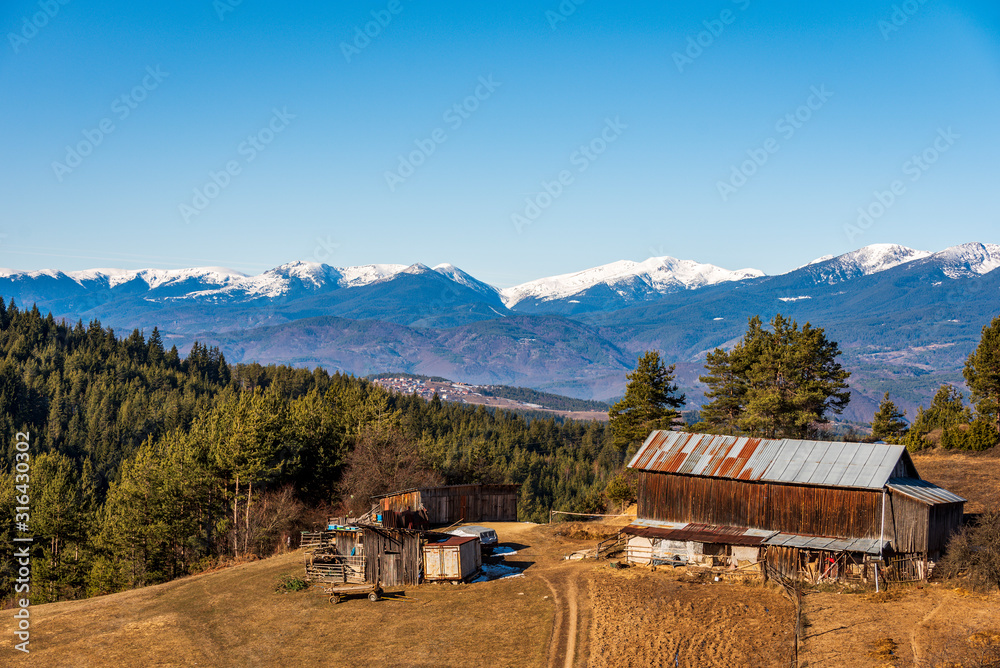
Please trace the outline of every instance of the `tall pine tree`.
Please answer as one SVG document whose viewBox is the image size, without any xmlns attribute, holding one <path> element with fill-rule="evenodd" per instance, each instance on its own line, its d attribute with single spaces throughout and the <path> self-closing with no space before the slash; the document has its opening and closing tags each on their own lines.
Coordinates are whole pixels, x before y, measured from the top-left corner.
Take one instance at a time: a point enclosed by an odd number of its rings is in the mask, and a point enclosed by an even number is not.
<svg viewBox="0 0 1000 668">
<path fill-rule="evenodd" d="M 679 409 L 684 406 L 685 396 L 678 393 L 678 386 L 674 381 L 675 365 L 665 366 L 657 351 L 647 351 L 638 360 L 637 368 L 625 377 L 628 381 L 624 398 L 613 405 L 609 413 L 610 426 L 616 446 L 623 449 L 636 442 L 644 440 L 653 429 L 670 429 L 680 417 Z"/>
</svg>

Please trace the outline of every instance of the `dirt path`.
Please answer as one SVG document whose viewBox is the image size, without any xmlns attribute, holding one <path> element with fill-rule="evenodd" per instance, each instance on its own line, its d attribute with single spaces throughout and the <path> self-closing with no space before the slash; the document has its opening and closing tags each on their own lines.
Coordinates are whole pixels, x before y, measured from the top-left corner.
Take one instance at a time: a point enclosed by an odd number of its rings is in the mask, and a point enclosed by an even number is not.
<svg viewBox="0 0 1000 668">
<path fill-rule="evenodd" d="M 913 653 L 913 664 L 918 667 L 923 665 L 923 658 L 916 639 L 916 633 L 918 629 L 931 620 L 942 606 L 944 602 L 940 602 L 918 622 L 913 627 L 910 634 L 910 639 L 911 649 Z"/>
<path fill-rule="evenodd" d="M 540 576 L 552 591 L 556 606 L 552 636 L 550 641 L 548 667 L 557 668 L 561 665 L 565 668 L 572 668 L 576 663 L 577 640 L 579 633 L 579 618 L 578 569 L 572 569 L 563 573 L 553 572 Z"/>
<path fill-rule="evenodd" d="M 571 541 L 544 531 L 535 531 L 531 535 L 532 547 L 527 552 L 519 554 L 518 558 L 529 556 L 536 559 L 526 576 L 536 576 L 546 584 L 554 600 L 555 610 L 547 664 L 549 668 L 570 668 L 585 664 L 588 653 L 589 626 L 591 605 L 586 591 L 581 592 L 581 576 L 598 564 L 593 560 L 566 560 L 565 556 L 583 547 L 591 547 L 591 542 Z"/>
</svg>

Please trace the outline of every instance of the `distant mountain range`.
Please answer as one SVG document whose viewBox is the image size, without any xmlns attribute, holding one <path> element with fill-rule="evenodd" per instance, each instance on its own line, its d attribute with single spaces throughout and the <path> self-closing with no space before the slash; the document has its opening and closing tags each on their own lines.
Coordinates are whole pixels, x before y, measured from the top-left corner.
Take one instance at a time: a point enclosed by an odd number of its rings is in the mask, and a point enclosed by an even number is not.
<svg viewBox="0 0 1000 668">
<path fill-rule="evenodd" d="M 846 417 L 867 421 L 883 391 L 890 390 L 911 412 L 943 382 L 961 382 L 961 365 L 978 341 L 981 328 L 1000 311 L 1000 244 L 967 243 L 934 253 L 881 243 L 835 257 L 825 256 L 784 274 L 770 277 L 755 269 L 731 270 L 672 257 L 651 258 L 643 262 L 620 261 L 579 272 L 540 279 L 500 290 L 451 265 L 370 265 L 340 268 L 317 263 L 293 262 L 254 276 L 222 268 L 60 271 L 0 271 L 0 295 L 71 321 L 97 319 L 119 331 L 157 327 L 184 352 L 195 339 L 222 347 L 228 360 L 320 365 L 361 375 L 389 371 L 439 375 L 471 383 L 517 385 L 600 401 L 623 394 L 625 375 L 643 349 L 656 348 L 678 364 L 679 378 L 692 403 L 700 402 L 703 388 L 697 382 L 706 351 L 737 342 L 752 314 L 768 318 L 777 312 L 825 328 L 844 350 L 843 362 L 852 372 L 853 402 Z"/>
</svg>

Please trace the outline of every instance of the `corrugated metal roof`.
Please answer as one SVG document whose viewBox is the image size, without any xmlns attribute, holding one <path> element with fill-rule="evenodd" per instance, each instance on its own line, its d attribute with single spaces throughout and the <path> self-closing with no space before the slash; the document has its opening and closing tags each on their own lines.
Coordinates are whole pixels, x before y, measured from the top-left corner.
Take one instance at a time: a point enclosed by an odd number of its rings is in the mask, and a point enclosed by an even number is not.
<svg viewBox="0 0 1000 668">
<path fill-rule="evenodd" d="M 775 533 L 771 531 L 738 527 L 711 525 L 694 523 L 670 522 L 642 519 L 638 519 L 623 529 L 623 533 L 640 536 L 671 540 L 734 545 L 759 545 L 767 537 Z"/>
<path fill-rule="evenodd" d="M 790 547 L 817 550 L 825 550 L 835 552 L 861 552 L 871 554 L 878 554 L 890 545 L 888 540 L 880 541 L 876 539 L 843 539 L 811 536 L 783 533 L 778 533 L 765 539 L 763 543 L 771 546 Z"/>
<path fill-rule="evenodd" d="M 886 485 L 891 489 L 922 502 L 932 505 L 942 503 L 962 503 L 967 500 L 928 481 L 912 478 L 890 478 Z"/>
<path fill-rule="evenodd" d="M 428 541 L 426 544 L 428 546 L 437 547 L 456 546 L 464 544 L 471 541 L 477 541 L 479 540 L 478 536 L 454 536 L 441 540 Z"/>
<path fill-rule="evenodd" d="M 629 467 L 642 470 L 736 479 L 875 489 L 881 489 L 890 477 L 896 464 L 905 451 L 904 446 L 881 444 L 809 441 L 788 439 L 771 439 L 695 434 L 661 430 L 652 432 L 629 463 Z"/>
</svg>

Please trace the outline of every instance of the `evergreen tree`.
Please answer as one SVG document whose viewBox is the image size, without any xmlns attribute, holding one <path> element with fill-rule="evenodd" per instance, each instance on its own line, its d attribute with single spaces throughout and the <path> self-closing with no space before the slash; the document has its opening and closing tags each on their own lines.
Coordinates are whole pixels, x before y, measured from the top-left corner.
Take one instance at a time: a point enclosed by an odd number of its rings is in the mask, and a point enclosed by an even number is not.
<svg viewBox="0 0 1000 668">
<path fill-rule="evenodd" d="M 612 406 L 609 412 L 609 422 L 616 446 L 623 449 L 636 442 L 644 440 L 651 431 L 658 429 L 671 429 L 680 416 L 679 410 L 684 404 L 686 396 L 677 393 L 678 387 L 674 381 L 675 365 L 666 367 L 657 351 L 648 351 L 639 358 L 637 368 L 625 377 L 628 381 L 624 398 Z"/>
<path fill-rule="evenodd" d="M 814 328 L 808 323 L 802 328 L 778 314 L 770 321 L 771 331 L 764 329 L 760 318 L 756 315 L 749 320 L 747 333 L 731 351 L 717 349 L 708 355 L 707 374 L 700 378 L 709 388 L 705 395 L 712 400 L 702 410 L 702 421 L 696 428 L 725 433 L 741 433 L 773 438 L 778 437 L 804 438 L 817 425 L 828 421 L 829 414 L 839 414 L 846 408 L 850 397 L 846 380 L 850 375 L 835 359 L 841 354 L 837 343 L 827 339 L 823 328 Z"/>
<path fill-rule="evenodd" d="M 981 339 L 976 349 L 967 360 L 963 375 L 972 394 L 972 399 L 979 417 L 992 422 L 995 430 L 1000 429 L 1000 315 L 987 326 L 983 327 Z"/>
<path fill-rule="evenodd" d="M 891 443 L 897 443 L 905 434 L 909 426 L 905 418 L 906 411 L 901 411 L 889 398 L 889 392 L 886 391 L 878 410 L 874 415 L 871 423 L 872 431 L 872 437 L 876 440 L 884 440 Z"/>
<path fill-rule="evenodd" d="M 947 448 L 966 448 L 963 425 L 967 425 L 973 421 L 971 410 L 965 406 L 961 392 L 953 386 L 944 384 L 937 391 L 928 410 L 920 407 L 910 429 L 903 440 L 904 444 L 911 450 L 917 450 L 937 444 Z"/>
</svg>

